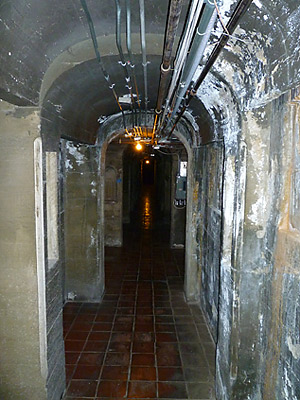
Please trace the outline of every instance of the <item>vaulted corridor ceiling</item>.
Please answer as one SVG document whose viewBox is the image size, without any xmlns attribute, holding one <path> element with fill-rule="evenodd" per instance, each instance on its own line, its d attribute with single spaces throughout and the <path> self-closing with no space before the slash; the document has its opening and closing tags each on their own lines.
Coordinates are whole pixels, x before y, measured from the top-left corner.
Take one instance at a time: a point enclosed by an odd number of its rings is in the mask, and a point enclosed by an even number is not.
<svg viewBox="0 0 300 400">
<path fill-rule="evenodd" d="M 55 1 L 50 2 L 34 0 L 26 3 L 20 1 L 3 1 L 0 7 L 1 19 L 1 60 L 0 93 L 2 98 L 18 105 L 43 106 L 43 131 L 55 131 L 67 137 L 72 137 L 91 144 L 95 141 L 99 117 L 113 114 L 119 110 L 96 61 L 86 17 L 80 1 L 65 2 Z M 253 101 L 263 103 L 280 92 L 287 90 L 299 77 L 298 36 L 297 22 L 299 14 L 297 2 L 290 0 L 264 1 L 255 0 L 251 5 L 239 26 L 220 56 L 199 92 L 198 99 L 220 119 L 221 106 L 212 105 L 208 97 L 217 99 L 223 86 L 242 109 L 249 107 Z M 115 40 L 116 10 L 111 1 L 98 2 L 91 0 L 87 2 L 93 22 L 103 62 L 120 97 L 127 93 L 122 69 Z M 145 11 L 147 59 L 148 63 L 149 110 L 155 109 L 168 8 L 167 2 L 147 1 Z M 132 48 L 136 69 L 137 81 L 142 98 L 143 95 L 143 78 L 140 34 L 139 3 L 135 1 L 131 3 L 132 27 Z M 223 24 L 227 22 L 237 2 L 221 1 L 219 6 Z M 222 31 L 220 20 L 213 31 L 203 59 L 203 65 Z M 184 1 L 177 37 L 181 34 L 187 13 L 189 1 Z M 121 1 L 121 30 L 123 41 L 126 27 L 125 14 L 125 1 Z M 201 106 L 194 100 L 191 106 L 196 111 L 198 124 L 201 125 Z"/>
</svg>

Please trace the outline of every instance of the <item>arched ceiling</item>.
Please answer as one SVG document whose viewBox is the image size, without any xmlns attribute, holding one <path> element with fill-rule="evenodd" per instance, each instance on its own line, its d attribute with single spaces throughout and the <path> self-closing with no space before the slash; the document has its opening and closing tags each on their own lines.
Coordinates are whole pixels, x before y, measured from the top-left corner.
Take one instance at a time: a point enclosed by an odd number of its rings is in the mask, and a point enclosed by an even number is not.
<svg viewBox="0 0 300 400">
<path fill-rule="evenodd" d="M 0 2 L 1 55 L 0 72 L 0 98 L 21 106 L 38 106 L 43 99 L 42 117 L 45 130 L 68 137 L 91 143 L 95 140 L 99 116 L 115 114 L 118 110 L 93 54 L 87 21 L 79 0 L 31 0 L 27 2 L 20 0 L 4 0 Z M 222 52 L 212 70 L 214 77 L 218 76 L 231 90 L 241 109 L 254 107 L 259 104 L 263 103 L 296 85 L 300 78 L 299 26 L 300 6 L 296 0 L 254 0 L 229 43 Z M 94 23 L 103 60 L 119 95 L 125 94 L 123 70 L 118 63 L 117 49 L 112 39 L 115 33 L 115 9 L 113 0 L 86 0 Z M 153 0 L 145 2 L 146 27 L 149 68 L 148 80 L 150 99 L 149 108 L 154 108 L 156 99 L 168 6 L 168 1 Z M 141 58 L 141 50 L 137 39 L 139 35 L 139 11 L 138 0 L 132 0 L 132 29 L 134 38 L 133 49 L 135 60 L 138 84 L 143 97 L 143 89 Z M 225 0 L 219 2 L 223 20 L 226 24 L 237 1 Z M 198 119 L 199 126 L 203 123 L 209 124 L 201 103 L 195 101 L 190 105 Z M 206 52 L 205 60 L 213 47 L 212 44 L 220 33 L 220 23 L 218 23 Z M 189 1 L 185 0 L 178 33 L 180 37 L 188 7 Z M 212 84 L 211 89 L 213 98 L 218 90 L 217 84 Z M 121 32 L 125 32 L 124 12 Z M 121 6 L 125 9 L 125 0 L 120 0 Z M 208 82 L 217 80 L 208 77 Z M 208 96 L 206 87 L 206 101 Z"/>
</svg>

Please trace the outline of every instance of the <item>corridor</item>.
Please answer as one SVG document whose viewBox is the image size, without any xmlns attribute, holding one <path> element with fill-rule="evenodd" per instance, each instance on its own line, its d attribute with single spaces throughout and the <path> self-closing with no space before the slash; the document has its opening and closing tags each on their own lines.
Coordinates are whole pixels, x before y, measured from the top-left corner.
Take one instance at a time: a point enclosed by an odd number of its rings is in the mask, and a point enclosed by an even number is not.
<svg viewBox="0 0 300 400">
<path fill-rule="evenodd" d="M 184 262 L 184 250 L 170 250 L 168 228 L 164 227 L 155 219 L 153 186 L 145 185 L 142 192 L 140 208 L 133 218 L 134 224 L 124 228 L 124 243 L 122 248 L 105 248 L 106 290 L 101 304 L 70 302 L 64 306 L 64 329 L 66 360 L 67 388 L 65 400 L 76 399 L 144 399 L 148 398 L 165 399 L 214 399 L 215 349 L 200 309 L 197 305 L 189 305 L 185 302 L 183 290 Z"/>
</svg>

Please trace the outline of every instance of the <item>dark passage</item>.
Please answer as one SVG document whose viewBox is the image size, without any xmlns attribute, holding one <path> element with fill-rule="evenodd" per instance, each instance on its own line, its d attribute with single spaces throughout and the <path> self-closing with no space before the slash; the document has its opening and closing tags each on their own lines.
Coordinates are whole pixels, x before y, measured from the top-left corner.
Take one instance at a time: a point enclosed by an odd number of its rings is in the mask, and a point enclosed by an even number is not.
<svg viewBox="0 0 300 400">
<path fill-rule="evenodd" d="M 106 292 L 101 304 L 85 303 L 67 303 L 64 310 L 65 348 L 66 352 L 67 392 L 65 399 L 144 399 L 148 398 L 165 399 L 213 399 L 213 386 L 215 350 L 201 312 L 196 305 L 189 306 L 185 301 L 183 292 L 184 250 L 170 250 L 169 245 L 169 232 L 155 223 L 153 185 L 145 185 L 142 190 L 141 203 L 133 220 L 134 224 L 124 230 L 124 246 L 120 248 L 106 248 Z"/>
</svg>

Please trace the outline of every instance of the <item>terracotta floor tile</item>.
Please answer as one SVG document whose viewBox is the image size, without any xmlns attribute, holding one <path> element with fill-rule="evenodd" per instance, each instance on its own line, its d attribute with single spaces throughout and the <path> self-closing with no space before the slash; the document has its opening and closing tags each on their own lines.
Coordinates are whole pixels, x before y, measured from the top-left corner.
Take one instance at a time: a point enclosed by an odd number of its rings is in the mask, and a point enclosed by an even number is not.
<svg viewBox="0 0 300 400">
<path fill-rule="evenodd" d="M 72 330 L 75 331 L 85 331 L 89 332 L 91 329 L 91 324 L 86 322 L 85 323 L 83 322 L 75 322 L 72 326 Z"/>
<path fill-rule="evenodd" d="M 101 375 L 101 380 L 110 380 L 127 381 L 128 377 L 128 366 L 104 366 Z"/>
<path fill-rule="evenodd" d="M 105 352 L 107 348 L 108 344 L 107 341 L 87 341 L 83 349 L 84 352 Z"/>
<path fill-rule="evenodd" d="M 154 353 L 154 342 L 134 342 L 132 352 L 135 353 Z"/>
<path fill-rule="evenodd" d="M 183 290 L 184 262 L 184 250 L 170 250 L 166 231 L 140 230 L 129 231 L 127 225 L 124 225 L 124 248 L 106 248 L 106 290 L 101 304 L 91 303 L 66 303 L 64 310 L 64 329 L 66 348 L 66 370 L 69 387 L 64 400 L 85 400 L 158 399 L 195 399 L 200 400 L 209 398 L 212 389 L 215 366 L 215 350 L 202 313 L 198 306 L 188 305 L 185 301 Z"/>
<path fill-rule="evenodd" d="M 179 342 L 200 342 L 200 339 L 197 333 L 191 332 L 177 332 Z"/>
<path fill-rule="evenodd" d="M 133 315 L 134 313 L 134 308 L 132 307 L 128 307 L 130 308 L 117 308 L 117 315 Z"/>
<path fill-rule="evenodd" d="M 97 380 L 99 377 L 101 368 L 102 367 L 98 366 L 78 365 L 74 373 L 73 378 L 74 379 L 80 379 Z"/>
<path fill-rule="evenodd" d="M 116 381 L 118 380 L 112 381 L 103 381 L 101 380 L 99 385 L 98 388 L 97 396 L 101 398 L 103 398 L 102 397 L 111 399 L 117 397 L 115 398 L 120 397 L 120 398 L 125 396 L 127 387 L 127 383 L 123 381 Z"/>
<path fill-rule="evenodd" d="M 154 312 L 153 313 L 153 309 L 150 307 L 146 307 L 148 308 L 137 308 L 136 311 L 136 315 L 140 315 L 141 316 L 143 315 L 152 316 Z"/>
<path fill-rule="evenodd" d="M 160 324 L 155 324 L 155 331 L 158 332 L 163 332 L 167 333 L 169 332 L 174 333 L 176 332 L 175 327 L 175 325 L 171 323 L 166 323 L 168 324 L 162 323 L 158 323 Z"/>
<path fill-rule="evenodd" d="M 133 323 L 134 318 L 133 316 L 129 316 L 118 315 L 115 319 L 115 323 Z"/>
<path fill-rule="evenodd" d="M 181 353 L 182 362 L 185 367 L 188 367 L 196 369 L 201 367 L 202 368 L 208 366 L 206 359 L 203 355 L 203 353 Z"/>
<path fill-rule="evenodd" d="M 105 360 L 105 365 L 116 366 L 125 366 L 129 365 L 130 358 L 128 353 L 108 353 Z"/>
<path fill-rule="evenodd" d="M 214 394 L 214 391 L 211 383 L 188 383 L 187 385 L 188 389 L 189 399 L 195 399 L 199 400 L 206 399 L 211 399 Z"/>
<path fill-rule="evenodd" d="M 83 331 L 72 331 L 67 334 L 66 338 L 67 342 L 69 340 L 81 340 L 85 341 L 87 339 L 89 332 Z"/>
<path fill-rule="evenodd" d="M 150 323 L 146 323 L 140 324 L 139 323 L 135 325 L 135 332 L 145 332 L 149 333 L 150 332 L 154 332 L 154 325 Z"/>
<path fill-rule="evenodd" d="M 158 396 L 159 398 L 182 399 L 187 399 L 188 397 L 186 389 L 185 384 L 184 382 L 175 382 L 169 383 L 159 382 L 158 385 Z"/>
<path fill-rule="evenodd" d="M 104 353 L 100 353 L 84 352 L 86 353 L 82 353 L 79 359 L 78 364 L 79 365 L 99 366 L 101 366 L 104 358 Z"/>
<path fill-rule="evenodd" d="M 140 382 L 136 381 L 134 382 L 129 382 L 129 386 L 128 397 L 134 399 L 153 398 L 157 398 L 156 393 L 157 388 L 156 387 L 156 383 L 154 382 Z"/>
<path fill-rule="evenodd" d="M 136 323 L 143 324 L 148 323 L 153 324 L 153 316 L 151 315 L 137 315 L 136 318 Z"/>
<path fill-rule="evenodd" d="M 172 315 L 172 310 L 167 308 L 156 308 L 155 306 L 154 311 L 155 315 L 159 315 L 159 316 L 163 315 L 168 316 Z"/>
<path fill-rule="evenodd" d="M 95 319 L 95 314 L 78 314 L 75 319 L 76 323 L 85 322 L 89 323 L 94 321 Z"/>
<path fill-rule="evenodd" d="M 208 366 L 199 366 L 196 368 L 191 368 L 187 366 L 184 368 L 184 372 L 185 380 L 188 382 L 193 382 L 198 383 L 200 382 L 204 383 L 211 382 L 212 380 L 212 376 L 209 370 Z"/>
<path fill-rule="evenodd" d="M 92 329 L 93 333 L 95 331 L 100 332 L 104 332 L 111 331 L 112 325 L 112 323 L 100 322 L 95 322 L 93 325 Z"/>
<path fill-rule="evenodd" d="M 154 340 L 154 335 L 153 333 L 137 332 L 134 335 L 134 341 L 139 342 L 153 342 Z"/>
<path fill-rule="evenodd" d="M 69 396 L 73 397 L 78 396 L 89 397 L 94 398 L 94 397 L 96 393 L 97 381 L 87 380 L 72 380 L 69 387 L 67 391 L 67 396 Z"/>
<path fill-rule="evenodd" d="M 182 368 L 178 367 L 158 367 L 158 380 L 161 381 L 185 381 L 184 376 Z"/>
<path fill-rule="evenodd" d="M 65 355 L 65 359 L 66 365 L 69 364 L 76 364 L 78 360 L 81 353 L 79 352 L 66 352 Z"/>
<path fill-rule="evenodd" d="M 171 324 L 175 323 L 174 322 L 173 316 L 169 315 L 160 315 L 156 316 L 156 323 Z"/>
<path fill-rule="evenodd" d="M 81 400 L 94 399 L 94 397 L 77 397 L 77 396 L 75 397 L 71 396 L 73 397 L 66 396 L 68 397 L 64 397 L 64 400 Z"/>
<path fill-rule="evenodd" d="M 180 351 L 183 353 L 199 354 L 203 354 L 203 359 L 204 357 L 204 351 L 201 344 L 199 343 L 191 342 L 193 343 L 186 343 L 182 342 L 184 343 L 180 343 Z"/>
<path fill-rule="evenodd" d="M 159 342 L 177 342 L 177 338 L 176 334 L 171 332 L 172 333 L 156 333 L 156 341 Z"/>
<path fill-rule="evenodd" d="M 108 341 L 110 337 L 110 333 L 108 332 L 91 332 L 88 339 L 90 341 Z"/>
<path fill-rule="evenodd" d="M 155 359 L 153 354 L 133 354 L 132 357 L 132 365 L 139 366 L 154 366 L 155 362 Z"/>
<path fill-rule="evenodd" d="M 110 342 L 109 346 L 108 347 L 108 352 L 111 353 L 129 353 L 131 348 L 131 343 L 129 342 Z"/>
<path fill-rule="evenodd" d="M 131 332 L 133 327 L 133 323 L 115 323 L 113 326 L 112 331 L 117 332 L 115 331 L 124 332 Z"/>
<path fill-rule="evenodd" d="M 65 369 L 66 375 L 66 377 L 67 385 L 68 383 L 72 377 L 76 367 L 75 365 L 66 365 Z"/>
<path fill-rule="evenodd" d="M 65 351 L 73 351 L 73 352 L 77 351 L 81 351 L 83 348 L 85 344 L 85 341 L 79 340 L 66 340 L 65 343 Z"/>
<path fill-rule="evenodd" d="M 139 380 L 146 381 L 156 381 L 156 369 L 153 367 L 136 367 L 132 366 L 131 371 L 130 380 L 133 381 Z"/>
<path fill-rule="evenodd" d="M 104 322 L 111 323 L 113 321 L 114 317 L 113 315 L 96 315 L 95 322 Z"/>
<path fill-rule="evenodd" d="M 111 341 L 116 342 L 131 342 L 132 338 L 132 333 L 130 332 L 113 332 L 111 336 Z"/>
<path fill-rule="evenodd" d="M 161 352 L 157 354 L 157 365 L 160 366 L 181 366 L 181 359 L 179 353 L 169 352 Z"/>
</svg>

